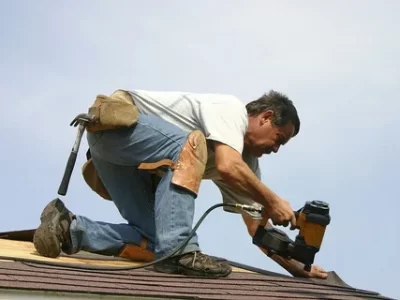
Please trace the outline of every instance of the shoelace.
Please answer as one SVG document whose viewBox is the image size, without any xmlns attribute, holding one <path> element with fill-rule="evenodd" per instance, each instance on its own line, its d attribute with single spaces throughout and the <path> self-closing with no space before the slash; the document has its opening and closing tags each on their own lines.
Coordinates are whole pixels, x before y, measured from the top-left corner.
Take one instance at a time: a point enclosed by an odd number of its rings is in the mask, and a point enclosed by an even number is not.
<svg viewBox="0 0 400 300">
<path fill-rule="evenodd" d="M 192 268 L 194 268 L 195 261 L 196 261 L 198 251 L 197 253 L 197 250 L 194 254 L 194 255 L 192 263 Z"/>
<path fill-rule="evenodd" d="M 204 262 L 206 262 L 210 260 L 211 262 L 212 258 L 200 252 L 196 251 L 195 253 L 194 251 L 194 254 L 192 262 L 192 267 L 193 269 L 196 261 L 196 259 L 201 260 Z"/>
</svg>

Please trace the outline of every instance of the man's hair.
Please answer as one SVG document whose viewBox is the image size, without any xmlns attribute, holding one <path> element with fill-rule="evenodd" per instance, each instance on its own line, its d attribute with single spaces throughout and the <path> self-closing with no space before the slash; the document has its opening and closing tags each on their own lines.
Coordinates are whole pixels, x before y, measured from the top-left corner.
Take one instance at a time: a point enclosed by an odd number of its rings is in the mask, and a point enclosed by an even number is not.
<svg viewBox="0 0 400 300">
<path fill-rule="evenodd" d="M 293 136 L 297 135 L 300 129 L 300 120 L 296 109 L 292 101 L 285 95 L 274 90 L 270 90 L 268 94 L 264 94 L 259 98 L 246 104 L 246 108 L 249 116 L 255 116 L 259 114 L 268 110 L 272 110 L 274 113 L 273 124 L 277 126 L 285 125 L 290 122 L 294 125 L 295 129 Z"/>
</svg>

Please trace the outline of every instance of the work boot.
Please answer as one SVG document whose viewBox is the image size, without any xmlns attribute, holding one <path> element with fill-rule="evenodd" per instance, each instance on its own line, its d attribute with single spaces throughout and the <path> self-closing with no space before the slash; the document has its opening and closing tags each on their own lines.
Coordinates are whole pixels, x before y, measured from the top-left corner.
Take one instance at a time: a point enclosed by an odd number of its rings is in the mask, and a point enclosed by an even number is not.
<svg viewBox="0 0 400 300">
<path fill-rule="evenodd" d="M 224 277 L 228 276 L 231 273 L 232 269 L 230 265 L 224 262 L 219 262 L 207 255 L 202 253 L 199 250 L 194 252 L 190 252 L 182 255 L 172 257 L 160 262 L 154 266 L 154 270 L 158 272 L 174 274 L 180 274 L 192 276 L 197 276 L 209 278 Z"/>
<path fill-rule="evenodd" d="M 36 230 L 33 238 L 33 242 L 37 252 L 43 256 L 54 258 L 59 256 L 63 248 L 69 249 L 72 244 L 69 231 L 70 226 L 73 219 L 73 214 L 68 210 L 60 199 L 56 198 L 49 203 L 43 210 L 40 218 L 41 222 L 40 226 Z"/>
</svg>

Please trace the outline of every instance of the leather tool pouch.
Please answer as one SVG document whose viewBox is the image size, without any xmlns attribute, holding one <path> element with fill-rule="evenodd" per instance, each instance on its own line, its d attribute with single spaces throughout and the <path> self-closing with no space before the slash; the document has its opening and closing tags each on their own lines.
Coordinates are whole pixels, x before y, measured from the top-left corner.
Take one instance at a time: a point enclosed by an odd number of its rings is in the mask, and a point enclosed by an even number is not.
<svg viewBox="0 0 400 300">
<path fill-rule="evenodd" d="M 88 150 L 86 154 L 87 160 L 82 167 L 82 174 L 85 181 L 90 188 L 99 195 L 106 200 L 112 200 L 102 181 L 101 180 L 98 175 L 94 165 L 90 154 L 90 150 Z"/>
<path fill-rule="evenodd" d="M 109 97 L 104 95 L 98 95 L 94 103 L 89 109 L 89 114 L 94 116 L 97 118 L 97 122 L 88 124 L 86 128 L 87 132 L 94 132 L 133 126 L 137 121 L 139 116 L 139 112 L 131 96 L 128 92 L 122 90 L 118 90 Z"/>
</svg>

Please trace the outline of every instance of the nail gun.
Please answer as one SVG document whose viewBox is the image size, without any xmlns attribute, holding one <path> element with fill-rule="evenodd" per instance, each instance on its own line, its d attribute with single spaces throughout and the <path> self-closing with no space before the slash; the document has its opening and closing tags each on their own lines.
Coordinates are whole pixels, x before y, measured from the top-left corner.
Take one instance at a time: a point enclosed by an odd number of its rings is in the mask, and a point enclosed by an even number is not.
<svg viewBox="0 0 400 300">
<path fill-rule="evenodd" d="M 327 225 L 330 223 L 329 206 L 326 202 L 319 201 L 306 202 L 304 207 L 295 212 L 296 220 L 296 229 L 300 229 L 294 241 L 288 237 L 286 233 L 274 227 L 266 227 L 260 224 L 253 238 L 253 244 L 254 244 L 266 250 L 269 257 L 275 254 L 288 259 L 293 259 L 304 264 L 304 270 L 310 271 L 316 254 L 320 249 Z"/>
</svg>

